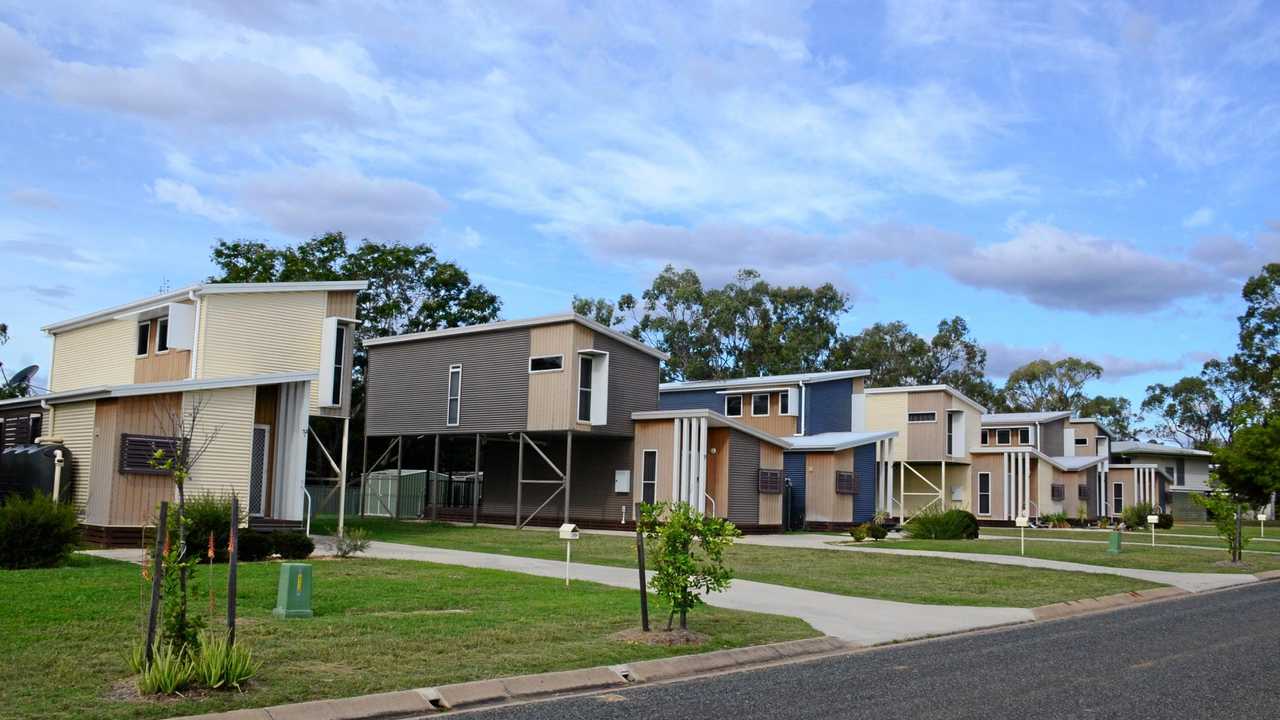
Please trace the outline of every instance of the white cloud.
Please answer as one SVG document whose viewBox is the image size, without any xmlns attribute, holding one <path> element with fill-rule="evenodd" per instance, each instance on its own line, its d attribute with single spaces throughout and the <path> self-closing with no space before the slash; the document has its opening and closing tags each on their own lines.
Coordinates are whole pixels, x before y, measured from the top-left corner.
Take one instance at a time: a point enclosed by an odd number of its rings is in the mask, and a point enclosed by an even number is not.
<svg viewBox="0 0 1280 720">
<path fill-rule="evenodd" d="M 1228 235 L 1205 236 L 1198 239 L 1190 249 L 1189 256 L 1206 267 L 1236 281 L 1241 281 L 1259 272 L 1266 263 L 1280 262 L 1280 221 L 1271 221 L 1265 230 L 1260 231 L 1250 240 L 1244 240 Z"/>
<path fill-rule="evenodd" d="M 169 178 L 158 178 L 151 186 L 152 193 L 158 201 L 171 205 L 181 211 L 200 216 L 217 223 L 227 223 L 239 219 L 240 214 L 234 207 L 206 197 L 198 190 L 190 184 Z"/>
<path fill-rule="evenodd" d="M 20 88 L 34 81 L 36 77 L 44 68 L 48 61 L 48 56 L 43 50 L 23 37 L 12 27 L 0 21 L 0 87 Z"/>
<path fill-rule="evenodd" d="M 1204 227 L 1212 223 L 1214 216 L 1214 211 L 1208 207 L 1200 207 L 1185 218 L 1182 223 L 1185 228 L 1191 229 Z"/>
<path fill-rule="evenodd" d="M 1087 352 L 1071 352 L 1059 344 L 1053 343 L 1042 346 L 1018 346 L 997 342 L 983 344 L 987 352 L 987 370 L 993 377 L 1004 378 L 1015 369 L 1035 360 L 1044 359 L 1055 361 L 1071 356 L 1095 362 L 1104 369 L 1103 379 L 1125 378 L 1156 372 L 1168 372 L 1186 369 L 1195 370 L 1206 361 L 1216 356 L 1211 353 L 1189 352 L 1176 357 L 1149 359 L 1136 359 L 1108 353 L 1094 354 Z"/>
<path fill-rule="evenodd" d="M 295 168 L 252 177 L 244 182 L 241 192 L 243 206 L 256 214 L 277 230 L 300 238 L 340 229 L 352 237 L 366 237 L 379 241 L 415 242 L 448 206 L 434 189 L 407 180 L 366 176 L 356 171 L 336 168 Z"/>
</svg>

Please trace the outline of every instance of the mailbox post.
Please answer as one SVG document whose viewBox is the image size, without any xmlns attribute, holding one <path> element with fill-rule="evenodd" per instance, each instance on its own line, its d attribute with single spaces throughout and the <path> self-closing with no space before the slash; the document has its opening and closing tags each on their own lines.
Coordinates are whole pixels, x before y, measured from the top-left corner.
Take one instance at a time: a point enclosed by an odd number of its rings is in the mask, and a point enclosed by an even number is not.
<svg viewBox="0 0 1280 720">
<path fill-rule="evenodd" d="M 566 541 L 566 554 L 565 577 L 566 588 L 570 583 L 571 549 L 572 541 L 579 539 L 580 533 L 578 528 L 575 524 L 569 523 L 565 523 L 560 526 L 559 533 L 560 538 Z"/>
<path fill-rule="evenodd" d="M 1029 518 L 1025 515 L 1020 515 L 1016 517 L 1015 522 L 1016 526 L 1020 529 L 1020 554 L 1025 556 L 1025 531 L 1029 524 Z"/>
<path fill-rule="evenodd" d="M 1146 517 L 1151 530 L 1151 542 L 1153 549 L 1156 545 L 1156 526 L 1159 521 L 1159 515 L 1153 514 Z"/>
</svg>

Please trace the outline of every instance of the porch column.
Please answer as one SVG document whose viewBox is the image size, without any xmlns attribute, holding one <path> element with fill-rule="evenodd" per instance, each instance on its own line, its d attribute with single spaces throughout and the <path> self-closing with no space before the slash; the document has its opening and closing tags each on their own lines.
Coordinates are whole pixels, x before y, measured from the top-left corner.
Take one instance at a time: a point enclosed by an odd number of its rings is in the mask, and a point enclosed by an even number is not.
<svg viewBox="0 0 1280 720">
<path fill-rule="evenodd" d="M 478 525 L 478 504 L 480 488 L 480 433 L 475 434 L 474 451 L 474 465 L 472 481 L 472 524 L 474 528 Z"/>
<path fill-rule="evenodd" d="M 345 505 L 347 478 L 349 431 L 350 417 L 343 417 L 343 430 L 340 463 L 339 494 L 338 536 L 342 537 L 344 533 Z M 314 507 L 309 507 L 307 512 L 314 513 Z M 366 444 L 366 455 L 367 453 L 367 442 Z"/>
<path fill-rule="evenodd" d="M 434 522 L 438 517 L 438 481 L 440 446 L 440 434 L 434 435 L 434 446 L 432 471 L 427 483 L 430 496 L 429 499 L 431 506 L 431 518 Z"/>
<path fill-rule="evenodd" d="M 524 446 L 525 440 L 522 432 L 517 439 L 518 448 L 516 501 L 515 512 L 515 527 L 520 530 L 520 518 L 522 506 L 522 492 L 524 476 L 523 467 Z"/>
<path fill-rule="evenodd" d="M 400 489 L 402 482 L 403 448 L 404 445 L 403 436 L 397 435 L 397 477 L 395 499 L 395 507 L 391 511 L 391 517 L 394 519 L 399 517 L 399 505 Z"/>
</svg>

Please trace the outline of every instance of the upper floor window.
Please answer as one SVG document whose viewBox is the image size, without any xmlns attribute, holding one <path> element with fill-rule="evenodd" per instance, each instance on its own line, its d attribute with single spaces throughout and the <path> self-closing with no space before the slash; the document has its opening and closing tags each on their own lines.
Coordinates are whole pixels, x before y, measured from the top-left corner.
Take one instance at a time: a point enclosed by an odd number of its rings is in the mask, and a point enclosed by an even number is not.
<svg viewBox="0 0 1280 720">
<path fill-rule="evenodd" d="M 578 416 L 578 421 L 591 422 L 593 368 L 594 358 L 590 355 L 579 355 Z"/>
<path fill-rule="evenodd" d="M 766 393 L 752 394 L 752 416 L 769 416 L 769 394 Z"/>
<path fill-rule="evenodd" d="M 927 423 L 936 422 L 936 411 L 928 411 L 926 412 L 908 412 L 907 419 L 909 423 Z"/>
<path fill-rule="evenodd" d="M 989 439 L 988 430 L 983 429 L 980 433 L 980 444 L 985 446 L 989 444 Z"/>
<path fill-rule="evenodd" d="M 148 355 L 149 351 L 149 342 L 151 321 L 145 321 L 139 323 L 137 327 L 136 350 L 136 355 L 140 357 Z"/>
<path fill-rule="evenodd" d="M 458 364 L 450 366 L 448 378 L 447 411 L 447 426 L 459 426 L 460 414 L 461 382 L 462 374 L 462 365 Z"/>
<path fill-rule="evenodd" d="M 336 328 L 332 374 L 331 397 L 331 405 L 341 405 L 342 399 L 343 379 L 345 367 L 345 343 L 347 328 L 339 323 Z"/>
<path fill-rule="evenodd" d="M 1011 431 L 1008 429 L 999 429 L 996 431 L 997 439 L 997 445 L 1011 445 Z"/>
<path fill-rule="evenodd" d="M 161 318 L 156 321 L 157 325 L 156 340 L 156 352 L 159 353 L 167 352 L 169 350 L 168 341 L 168 332 L 169 322 L 167 318 Z"/>
<path fill-rule="evenodd" d="M 779 400 L 779 415 L 790 415 L 790 409 L 789 405 L 790 397 L 790 393 L 785 391 L 778 394 Z"/>
<path fill-rule="evenodd" d="M 1074 443 L 1077 446 L 1088 446 L 1088 438 L 1075 438 Z"/>
<path fill-rule="evenodd" d="M 949 411 L 946 415 L 946 453 L 949 455 L 954 455 L 955 441 L 954 437 L 955 433 L 955 413 Z"/>
<path fill-rule="evenodd" d="M 743 399 L 741 395 L 725 395 L 725 415 L 731 417 L 740 417 L 742 414 L 742 409 Z"/>
<path fill-rule="evenodd" d="M 1019 428 L 1019 444 L 1024 445 L 1030 445 L 1030 432 L 1029 428 Z"/>
<path fill-rule="evenodd" d="M 563 355 L 550 355 L 548 356 L 541 356 L 531 357 L 529 361 L 529 372 L 533 373 L 563 371 Z"/>
</svg>

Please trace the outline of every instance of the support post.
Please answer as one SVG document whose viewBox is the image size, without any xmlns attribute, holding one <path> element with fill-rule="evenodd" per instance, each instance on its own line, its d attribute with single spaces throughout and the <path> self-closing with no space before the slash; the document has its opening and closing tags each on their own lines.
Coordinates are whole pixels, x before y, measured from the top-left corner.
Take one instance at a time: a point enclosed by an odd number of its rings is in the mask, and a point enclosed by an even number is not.
<svg viewBox="0 0 1280 720">
<path fill-rule="evenodd" d="M 905 479 L 906 461 L 904 459 L 899 462 L 899 489 L 900 493 L 899 510 L 900 520 L 904 525 L 907 519 L 906 514 L 905 501 L 906 497 L 905 490 Z"/>
<path fill-rule="evenodd" d="M 160 506 L 153 557 L 151 598 L 149 610 L 145 654 L 145 663 L 148 668 L 152 664 L 161 594 L 163 567 L 163 558 L 164 540 L 168 533 L 167 521 L 169 501 L 161 501 Z"/>
<path fill-rule="evenodd" d="M 359 505 L 361 514 L 363 511 L 363 499 L 367 485 L 368 471 L 368 434 L 366 426 L 362 441 L 362 470 L 361 474 L 362 482 L 360 490 L 360 501 Z"/>
<path fill-rule="evenodd" d="M 474 451 L 474 466 L 471 486 L 472 502 L 472 527 L 478 526 L 478 505 L 480 486 L 480 452 L 481 444 L 480 433 L 475 434 Z"/>
<path fill-rule="evenodd" d="M 238 541 L 239 509 L 238 497 L 233 495 L 232 500 L 232 518 L 229 533 L 229 556 L 227 602 L 227 619 L 228 645 L 234 645 L 236 632 L 237 598 Z"/>
<path fill-rule="evenodd" d="M 517 484 L 516 493 L 515 525 L 518 530 L 521 526 L 520 524 L 522 508 L 522 492 L 524 481 L 524 451 L 525 437 L 522 432 L 518 436 Z"/>
<path fill-rule="evenodd" d="M 570 514 L 570 486 L 571 472 L 572 450 L 572 430 L 566 433 L 566 459 L 563 479 L 564 495 L 564 523 L 568 523 Z"/>
<path fill-rule="evenodd" d="M 434 447 L 432 473 L 429 479 L 429 488 L 434 484 L 434 491 L 430 494 L 431 512 L 431 518 L 434 522 L 438 517 L 439 491 L 438 485 L 440 446 L 440 434 L 434 435 Z"/>
<path fill-rule="evenodd" d="M 403 451 L 404 441 L 403 436 L 397 435 L 397 467 L 396 500 L 393 508 L 387 507 L 393 520 L 399 517 L 399 498 L 402 479 Z"/>
<path fill-rule="evenodd" d="M 344 533 L 345 511 L 345 502 L 347 479 L 350 418 L 346 416 L 343 420 L 343 429 L 340 462 L 339 495 L 338 532 L 338 536 L 342 537 Z M 309 512 L 314 512 L 314 508 L 309 508 Z"/>
<path fill-rule="evenodd" d="M 647 581 L 644 537 L 638 521 L 636 527 L 636 542 L 639 578 L 640 601 L 642 625 L 642 629 L 645 633 L 650 631 L 649 617 L 647 597 Z"/>
</svg>

